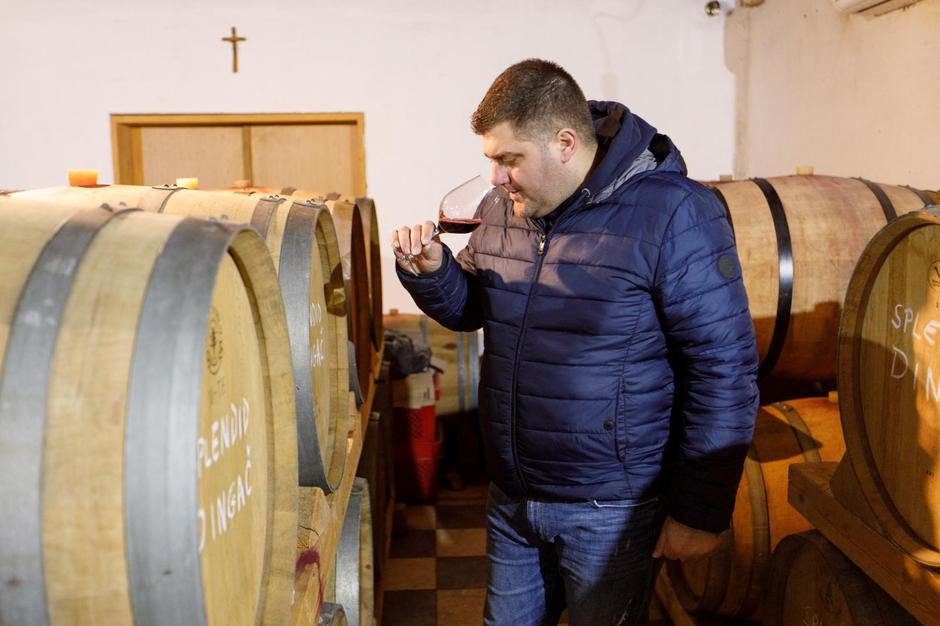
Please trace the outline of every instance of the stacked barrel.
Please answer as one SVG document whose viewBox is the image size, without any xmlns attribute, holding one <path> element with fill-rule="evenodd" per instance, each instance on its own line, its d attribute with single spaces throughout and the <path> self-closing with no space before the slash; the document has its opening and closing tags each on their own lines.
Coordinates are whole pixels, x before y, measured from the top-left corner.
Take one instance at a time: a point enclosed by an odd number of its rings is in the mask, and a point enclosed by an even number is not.
<svg viewBox="0 0 940 626">
<path fill-rule="evenodd" d="M 363 438 L 381 345 L 374 338 L 372 310 L 381 310 L 362 253 L 349 253 L 349 242 L 368 240 L 358 216 L 359 203 L 347 203 L 340 212 L 309 198 L 194 191 L 173 186 L 147 187 L 110 185 L 32 190 L 0 195 L 0 249 L 4 278 L 0 283 L 0 467 L 0 624 L 126 623 L 189 624 L 316 623 L 340 555 L 341 534 Z M 344 613 L 371 624 L 371 602 Z M 342 261 L 357 254 L 362 268 L 348 271 Z M 366 320 L 359 335 L 349 322 L 355 314 Z M 351 293 L 359 294 L 358 309 L 350 309 Z M 376 258 L 372 278 L 380 280 Z M 373 587 L 363 574 L 363 589 Z"/>
<path fill-rule="evenodd" d="M 861 256 L 848 287 L 839 334 L 839 390 L 846 454 L 839 465 L 795 467 L 790 479 L 791 500 L 835 545 L 909 613 L 924 623 L 936 623 L 940 603 L 940 484 L 937 477 L 940 454 L 937 433 L 940 426 L 937 333 L 940 323 L 940 211 L 935 207 L 905 215 L 885 226 L 872 239 Z M 903 623 L 886 619 L 877 623 Z"/>
<path fill-rule="evenodd" d="M 767 592 L 765 625 L 795 624 L 844 624 L 848 626 L 884 625 L 899 626 L 913 626 L 919 623 L 819 532 L 809 531 L 784 537 L 774 552 L 772 577 L 773 583 Z"/>
<path fill-rule="evenodd" d="M 803 175 L 707 183 L 724 205 L 735 236 L 760 352 L 759 383 L 763 404 L 756 418 L 754 440 L 744 466 L 731 529 L 723 534 L 719 553 L 707 560 L 687 563 L 668 562 L 657 582 L 657 592 L 677 623 L 708 623 L 714 620 L 763 620 L 769 623 L 829 623 L 799 620 L 810 614 L 832 617 L 819 603 L 826 591 L 856 584 L 844 576 L 865 575 L 828 558 L 832 546 L 820 535 L 801 535 L 814 527 L 790 502 L 793 491 L 787 480 L 796 464 L 833 465 L 854 448 L 846 405 L 845 339 L 839 339 L 840 320 L 860 310 L 852 298 L 859 260 L 871 254 L 870 240 L 877 240 L 886 224 L 910 223 L 931 201 L 927 193 L 910 187 L 887 185 L 859 179 Z M 885 395 L 882 387 L 858 384 L 878 414 Z M 900 466 L 898 445 L 886 442 L 878 454 L 887 466 Z M 873 363 L 885 363 L 868 353 L 855 361 L 860 371 L 869 372 Z M 831 562 L 831 570 L 814 572 L 812 582 L 806 581 L 808 563 Z M 884 594 L 875 598 L 886 615 L 897 615 L 892 599 Z M 872 327 L 890 326 L 891 312 L 880 312 Z M 909 490 L 915 475 L 906 474 Z M 831 584 L 818 586 L 827 575 Z M 810 598 L 809 590 L 817 590 L 817 598 Z M 895 279 L 905 272 L 897 266 Z"/>
<path fill-rule="evenodd" d="M 352 354 L 359 368 L 358 384 L 364 388 L 378 366 L 374 359 L 383 342 L 383 330 L 380 237 L 374 200 L 363 196 L 352 198 L 333 193 L 293 188 L 240 187 L 229 190 L 238 195 L 258 199 L 274 195 L 280 195 L 300 201 L 314 202 L 327 207 L 334 219 L 342 253 L 342 272 L 349 302 L 348 335 L 355 347 Z"/>
</svg>

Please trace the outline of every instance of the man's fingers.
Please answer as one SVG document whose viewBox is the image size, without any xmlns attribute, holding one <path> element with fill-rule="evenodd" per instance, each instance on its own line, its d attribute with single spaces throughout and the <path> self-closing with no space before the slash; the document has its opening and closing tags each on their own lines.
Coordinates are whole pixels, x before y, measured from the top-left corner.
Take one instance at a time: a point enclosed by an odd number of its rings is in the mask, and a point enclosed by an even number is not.
<svg viewBox="0 0 940 626">
<path fill-rule="evenodd" d="M 391 231 L 390 242 L 391 246 L 395 249 L 401 249 L 400 238 L 400 229 L 396 228 Z"/>
<path fill-rule="evenodd" d="M 423 247 L 422 240 L 423 228 L 419 225 L 415 225 L 415 227 L 410 230 L 410 236 L 411 254 L 416 256 L 420 255 Z"/>
<path fill-rule="evenodd" d="M 430 221 L 426 221 L 422 224 L 421 233 L 421 241 L 424 246 L 430 245 L 435 227 L 434 223 Z"/>
<path fill-rule="evenodd" d="M 399 248 L 403 253 L 407 255 L 411 254 L 411 235 L 410 228 L 406 226 L 401 226 L 397 232 L 398 234 Z"/>
</svg>

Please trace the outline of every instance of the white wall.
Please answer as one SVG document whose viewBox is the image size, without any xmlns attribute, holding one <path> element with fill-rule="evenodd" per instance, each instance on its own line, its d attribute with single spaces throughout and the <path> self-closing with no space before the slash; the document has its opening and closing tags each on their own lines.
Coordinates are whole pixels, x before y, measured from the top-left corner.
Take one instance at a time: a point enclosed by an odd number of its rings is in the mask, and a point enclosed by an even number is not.
<svg viewBox="0 0 940 626">
<path fill-rule="evenodd" d="M 618 99 L 673 138 L 684 154 L 694 177 L 709 178 L 731 171 L 734 141 L 734 78 L 724 67 L 723 40 L 724 19 L 705 17 L 702 0 L 519 0 L 512 2 L 489 0 L 347 0 L 343 3 L 320 0 L 165 0 L 161 2 L 35 0 L 30 3 L 0 1 L 0 189 L 62 184 L 68 167 L 97 167 L 106 183 L 112 171 L 109 117 L 111 113 L 313 112 L 358 111 L 365 112 L 368 193 L 376 199 L 383 236 L 394 226 L 434 217 L 441 193 L 485 167 L 478 138 L 469 130 L 469 117 L 494 77 L 508 64 L 537 55 L 558 61 L 578 79 L 589 98 Z M 383 257 L 386 309 L 416 310 L 392 273 L 392 256 Z M 231 46 L 220 41 L 234 24 L 248 41 L 240 46 L 240 72 L 231 74 Z"/>
<path fill-rule="evenodd" d="M 910 7 L 874 18 L 836 13 L 830 0 L 768 0 L 762 7 L 734 12 L 728 21 L 727 53 L 729 65 L 737 72 L 740 110 L 735 175 L 742 176 L 793 174 L 796 165 L 813 165 L 817 174 L 865 177 L 879 182 L 911 184 L 932 189 L 940 188 L 940 170 L 937 158 L 940 135 L 940 0 L 925 0 Z"/>
</svg>

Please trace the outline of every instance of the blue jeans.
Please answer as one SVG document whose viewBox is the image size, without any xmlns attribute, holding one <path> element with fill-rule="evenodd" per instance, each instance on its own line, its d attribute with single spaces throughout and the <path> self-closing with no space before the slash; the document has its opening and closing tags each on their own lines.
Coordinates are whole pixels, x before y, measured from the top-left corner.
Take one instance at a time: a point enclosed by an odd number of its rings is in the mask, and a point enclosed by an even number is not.
<svg viewBox="0 0 940 626">
<path fill-rule="evenodd" d="M 595 626 L 645 624 L 648 618 L 649 604 L 658 565 L 651 557 L 663 519 L 659 499 L 643 500 L 592 501 L 571 503 L 511 497 L 491 484 L 487 505 L 487 539 L 488 575 L 484 624 L 494 626 L 536 626 L 556 624 L 566 605 L 571 626 Z"/>
</svg>

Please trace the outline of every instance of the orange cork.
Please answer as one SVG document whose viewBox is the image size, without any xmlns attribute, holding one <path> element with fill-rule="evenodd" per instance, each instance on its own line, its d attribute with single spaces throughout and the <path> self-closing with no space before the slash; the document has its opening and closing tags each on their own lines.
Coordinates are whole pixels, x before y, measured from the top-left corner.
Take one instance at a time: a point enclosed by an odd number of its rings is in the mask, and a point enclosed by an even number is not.
<svg viewBox="0 0 940 626">
<path fill-rule="evenodd" d="M 98 170 L 92 169 L 68 169 L 68 180 L 70 186 L 85 187 L 96 186 L 98 178 Z"/>
</svg>

